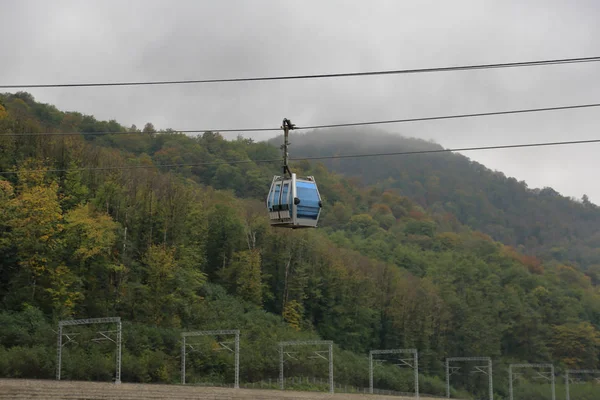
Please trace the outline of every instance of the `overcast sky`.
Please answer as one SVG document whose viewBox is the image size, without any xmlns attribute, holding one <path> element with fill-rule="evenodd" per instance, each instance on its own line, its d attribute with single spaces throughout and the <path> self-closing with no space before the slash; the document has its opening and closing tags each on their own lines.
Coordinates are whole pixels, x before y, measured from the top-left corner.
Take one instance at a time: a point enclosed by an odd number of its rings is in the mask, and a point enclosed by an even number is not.
<svg viewBox="0 0 600 400">
<path fill-rule="evenodd" d="M 600 55 L 600 2 L 592 0 L 405 1 L 395 0 L 316 0 L 120 1 L 114 0 L 90 1 L 0 0 L 0 84 L 199 79 L 363 71 L 522 61 Z M 115 119 L 125 125 L 153 122 L 157 128 L 190 129 L 220 129 L 244 127 L 278 127 L 285 116 L 298 125 L 306 125 L 414 117 L 600 102 L 600 62 L 578 65 L 325 80 L 137 87 L 45 89 L 28 90 L 40 101 L 54 104 L 61 109 L 95 115 L 99 119 Z M 454 147 L 598 138 L 598 109 L 581 110 L 385 126 L 386 131 L 433 140 L 448 148 Z M 600 144 L 547 148 L 470 152 L 465 155 L 536 187 L 551 186 L 563 194 L 580 198 L 586 192 L 595 203 L 600 203 L 598 179 Z M 255 139 L 266 139 L 269 135 L 255 135 Z"/>
</svg>

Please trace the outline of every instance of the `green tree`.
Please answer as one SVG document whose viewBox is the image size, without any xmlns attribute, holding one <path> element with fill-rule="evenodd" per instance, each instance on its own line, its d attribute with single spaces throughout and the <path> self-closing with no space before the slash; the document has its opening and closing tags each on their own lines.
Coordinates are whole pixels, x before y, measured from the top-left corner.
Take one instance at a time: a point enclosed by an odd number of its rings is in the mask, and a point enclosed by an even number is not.
<svg viewBox="0 0 600 400">
<path fill-rule="evenodd" d="M 156 325 L 160 325 L 172 322 L 173 317 L 175 317 L 174 312 L 176 281 L 177 263 L 175 259 L 175 250 L 171 248 L 165 248 L 164 246 L 152 245 L 142 259 L 145 267 L 145 279 L 147 283 L 147 297 L 149 321 Z"/>
<path fill-rule="evenodd" d="M 145 124 L 145 125 L 142 132 L 146 134 L 151 134 L 156 133 L 156 130 L 153 124 L 149 122 Z"/>
<path fill-rule="evenodd" d="M 233 254 L 242 242 L 244 234 L 244 226 L 238 214 L 231 206 L 222 204 L 217 204 L 208 216 L 208 226 L 206 252 L 207 252 L 207 273 L 211 274 L 225 267 L 232 258 Z"/>
<path fill-rule="evenodd" d="M 71 163 L 69 166 L 70 171 L 67 171 L 64 179 L 61 203 L 63 210 L 68 210 L 86 201 L 89 193 L 89 188 L 83 183 L 81 171 L 77 171 L 77 167 L 75 163 Z"/>
<path fill-rule="evenodd" d="M 234 287 L 234 291 L 243 299 L 250 302 L 258 305 L 262 305 L 262 293 L 263 287 L 261 269 L 261 256 L 257 249 L 240 251 L 233 254 L 232 261 L 224 270 L 222 276 L 229 282 L 229 285 Z"/>
</svg>

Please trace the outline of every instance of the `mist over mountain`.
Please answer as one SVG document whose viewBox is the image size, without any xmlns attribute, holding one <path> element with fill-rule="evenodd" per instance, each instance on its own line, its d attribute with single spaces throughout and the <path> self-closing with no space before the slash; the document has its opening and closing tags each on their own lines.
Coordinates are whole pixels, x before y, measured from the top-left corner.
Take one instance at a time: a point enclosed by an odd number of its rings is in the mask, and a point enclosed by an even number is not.
<svg viewBox="0 0 600 400">
<path fill-rule="evenodd" d="M 490 235 L 494 239 L 517 248 L 521 251 L 548 260 L 553 259 L 574 264 L 584 269 L 600 263 L 600 209 L 585 197 L 579 200 L 564 196 L 549 187 L 541 188 L 529 188 L 526 183 L 504 175 L 501 171 L 493 171 L 461 154 L 447 153 L 397 155 L 320 160 L 327 168 L 348 177 L 358 177 L 363 184 L 376 186 L 384 190 L 392 189 L 416 202 L 434 214 L 452 213 L 461 223 Z M 435 143 L 361 127 L 357 128 L 338 128 L 291 135 L 291 158 L 312 157 L 336 155 L 374 154 L 402 152 L 438 151 L 444 148 Z M 275 138 L 270 143 L 278 143 L 282 138 Z"/>
</svg>

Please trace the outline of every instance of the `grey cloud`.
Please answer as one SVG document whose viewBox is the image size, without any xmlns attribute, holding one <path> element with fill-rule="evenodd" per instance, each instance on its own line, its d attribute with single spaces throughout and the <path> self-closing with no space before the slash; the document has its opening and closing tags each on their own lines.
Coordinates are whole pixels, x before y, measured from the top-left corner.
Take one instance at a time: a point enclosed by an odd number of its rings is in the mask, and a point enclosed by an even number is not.
<svg viewBox="0 0 600 400">
<path fill-rule="evenodd" d="M 594 1 L 415 1 L 411 2 L 350 0 L 286 2 L 272 0 L 252 1 L 69 1 L 47 2 L 41 1 L 13 1 L 0 12 L 0 75 L 2 83 L 184 79 L 295 74 L 424 67 L 598 55 L 600 2 Z M 550 67 L 326 80 L 180 86 L 58 89 L 31 90 L 38 100 L 55 104 L 62 109 L 77 110 L 105 119 L 114 118 L 126 125 L 152 122 L 158 127 L 175 129 L 257 127 L 278 126 L 284 116 L 300 125 L 411 117 L 600 101 L 598 64 Z M 565 112 L 385 126 L 384 130 L 437 141 L 446 147 L 592 138 L 596 133 L 596 109 Z M 508 150 L 465 153 L 469 157 L 535 186 L 552 186 L 564 194 L 579 197 L 584 193 L 600 203 L 600 189 L 590 184 L 600 164 L 597 154 L 600 145 L 540 149 Z"/>
</svg>

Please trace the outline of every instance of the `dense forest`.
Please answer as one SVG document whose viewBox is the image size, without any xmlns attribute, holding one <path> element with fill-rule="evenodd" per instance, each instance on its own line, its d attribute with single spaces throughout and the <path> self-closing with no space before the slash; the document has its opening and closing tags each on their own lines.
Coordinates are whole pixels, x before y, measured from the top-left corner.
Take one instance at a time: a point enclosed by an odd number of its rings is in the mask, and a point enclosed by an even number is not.
<svg viewBox="0 0 600 400">
<path fill-rule="evenodd" d="M 526 183 L 492 170 L 459 154 L 454 153 L 414 154 L 416 155 L 328 160 L 324 162 L 328 169 L 350 176 L 359 176 L 364 184 L 373 185 L 385 190 L 392 189 L 414 201 L 434 214 L 451 213 L 463 224 L 487 234 L 496 240 L 516 248 L 522 253 L 536 256 L 545 261 L 557 260 L 597 274 L 600 270 L 600 209 L 585 196 L 579 201 L 561 195 L 551 188 L 530 189 Z M 413 151 L 442 150 L 441 146 L 432 142 L 396 135 L 374 130 L 343 129 L 339 128 L 293 135 L 294 156 L 317 156 L 337 154 L 383 153 Z"/>
<path fill-rule="evenodd" d="M 241 329 L 241 381 L 256 382 L 278 377 L 277 341 L 318 338 L 335 341 L 335 381 L 356 386 L 368 386 L 367 355 L 370 349 L 419 348 L 422 393 L 444 395 L 444 358 L 466 356 L 492 356 L 497 399 L 507 398 L 507 364 L 515 362 L 553 362 L 557 368 L 599 368 L 600 294 L 593 242 L 595 219 L 600 213 L 593 204 L 573 202 L 546 189 L 537 193 L 518 182 L 454 154 L 323 163 L 296 162 L 292 167 L 297 173 L 315 175 L 325 204 L 319 229 L 307 231 L 286 231 L 269 227 L 263 201 L 278 163 L 255 163 L 250 160 L 277 159 L 281 154 L 275 145 L 243 138 L 227 141 L 215 131 L 192 137 L 169 130 L 157 132 L 150 122 L 142 130 L 36 102 L 29 93 L 0 94 L 0 328 L 0 377 L 54 377 L 56 324 L 59 319 L 118 316 L 124 320 L 123 381 L 140 382 L 179 382 L 179 333 L 184 330 Z M 89 345 L 81 339 L 76 346 L 65 347 L 64 378 L 110 380 L 114 370 L 110 345 Z M 225 352 L 207 351 L 189 360 L 187 382 L 232 382 L 231 356 Z M 315 133 L 294 139 L 295 154 L 318 155 L 365 149 L 357 134 L 353 144 Z M 384 365 L 375 374 L 376 387 L 411 392 L 411 372 Z M 451 379 L 456 393 L 465 398 L 486 393 L 486 380 L 465 368 Z M 288 362 L 286 376 L 326 377 L 326 364 L 314 359 Z M 528 399 L 541 399 L 548 386 L 522 381 L 516 390 Z M 432 147 L 431 143 L 380 136 L 380 146 L 401 146 Z M 592 398 L 593 387 L 577 384 L 581 398 Z M 81 337 L 92 334 L 83 328 Z"/>
</svg>

